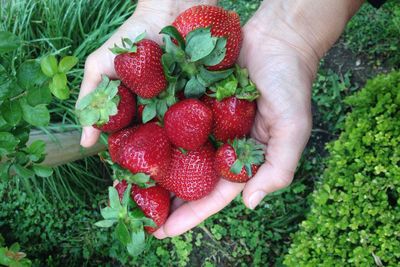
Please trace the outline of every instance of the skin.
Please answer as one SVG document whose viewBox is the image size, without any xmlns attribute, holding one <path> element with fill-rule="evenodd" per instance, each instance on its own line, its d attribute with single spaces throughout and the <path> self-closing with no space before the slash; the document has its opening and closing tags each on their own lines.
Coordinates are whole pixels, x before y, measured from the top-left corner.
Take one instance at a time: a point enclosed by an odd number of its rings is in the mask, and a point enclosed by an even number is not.
<svg viewBox="0 0 400 267">
<path fill-rule="evenodd" d="M 176 198 L 172 204 L 173 212 L 163 226 L 153 234 L 158 238 L 173 237 L 186 232 L 225 207 L 241 192 L 245 205 L 253 210 L 266 195 L 289 185 L 292 180 L 299 160 L 311 133 L 312 122 L 311 115 L 311 86 L 317 72 L 319 61 L 339 37 L 348 21 L 362 5 L 363 0 L 305 0 L 301 1 L 285 0 L 264 0 L 258 11 L 244 27 L 244 40 L 239 62 L 242 67 L 248 68 L 251 78 L 261 93 L 258 103 L 258 111 L 252 132 L 252 136 L 266 145 L 266 161 L 260 168 L 255 176 L 245 184 L 234 183 L 221 179 L 214 191 L 203 199 L 186 203 Z M 216 1 L 183 1 L 169 0 L 159 1 L 151 0 L 145 1 L 139 1 L 137 10 L 127 22 L 101 47 L 87 58 L 85 74 L 82 84 L 80 97 L 93 90 L 100 81 L 102 73 L 115 79 L 115 72 L 113 68 L 113 55 L 107 50 L 115 43 L 119 43 L 121 36 L 134 37 L 146 30 L 149 38 L 161 42 L 160 37 L 156 35 L 162 27 L 171 23 L 177 14 L 191 6 L 199 4 L 216 4 Z M 97 141 L 100 132 L 92 128 L 84 128 L 81 143 L 83 147 L 89 147 Z"/>
</svg>

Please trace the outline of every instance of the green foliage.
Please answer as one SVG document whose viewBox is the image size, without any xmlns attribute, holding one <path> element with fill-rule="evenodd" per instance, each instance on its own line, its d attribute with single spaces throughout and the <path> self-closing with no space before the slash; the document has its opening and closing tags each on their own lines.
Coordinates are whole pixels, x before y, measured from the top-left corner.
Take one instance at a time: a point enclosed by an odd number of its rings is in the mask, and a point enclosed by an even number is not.
<svg viewBox="0 0 400 267">
<path fill-rule="evenodd" d="M 18 243 L 16 243 L 12 244 L 9 248 L 4 246 L 4 239 L 0 233 L 0 265 L 4 266 L 17 267 L 27 267 L 31 266 L 31 262 L 30 260 L 26 258 L 26 254 L 25 253 L 20 251 L 20 247 Z"/>
<path fill-rule="evenodd" d="M 389 60 L 391 64 L 396 65 L 400 64 L 400 10 L 400 4 L 395 0 L 387 3 L 380 8 L 376 9 L 369 5 L 364 5 L 348 24 L 344 35 L 347 46 L 356 52 L 361 52 L 366 54 L 372 59 L 377 60 L 376 64 L 380 64 L 379 60 L 384 59 Z"/>
<path fill-rule="evenodd" d="M 400 149 L 399 145 L 400 139 L 400 72 L 394 72 L 387 75 L 382 75 L 368 82 L 364 89 L 355 95 L 347 98 L 346 102 L 352 107 L 352 111 L 346 119 L 343 131 L 338 140 L 330 144 L 328 149 L 330 154 L 322 180 L 317 189 L 313 194 L 311 212 L 301 226 L 301 230 L 294 236 L 294 242 L 284 262 L 289 266 L 335 266 L 340 265 L 371 266 L 375 264 L 382 266 L 396 266 L 400 260 L 400 242 L 399 238 L 400 228 Z"/>
<path fill-rule="evenodd" d="M 326 128 L 332 133 L 336 133 L 345 119 L 345 108 L 342 102 L 344 98 L 356 89 L 356 87 L 352 86 L 350 81 L 351 75 L 349 71 L 343 74 L 337 74 L 332 71 L 333 70 L 321 68 L 313 85 L 312 94 L 312 100 L 317 105 L 318 119 L 320 121 L 324 124 L 324 128 Z"/>
<path fill-rule="evenodd" d="M 219 3 L 218 4 L 223 7 L 230 10 L 233 10 L 239 14 L 242 24 L 245 24 L 248 20 L 258 8 L 262 0 L 248 0 L 244 1 L 240 0 L 221 0 L 217 2 Z"/>
</svg>

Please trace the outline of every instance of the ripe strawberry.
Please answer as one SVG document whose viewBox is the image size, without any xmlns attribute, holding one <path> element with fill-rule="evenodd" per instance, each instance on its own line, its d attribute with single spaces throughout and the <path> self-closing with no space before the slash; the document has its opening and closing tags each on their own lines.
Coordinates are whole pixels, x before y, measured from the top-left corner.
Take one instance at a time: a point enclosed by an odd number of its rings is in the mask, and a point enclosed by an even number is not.
<svg viewBox="0 0 400 267">
<path fill-rule="evenodd" d="M 215 169 L 219 176 L 233 182 L 245 182 L 254 176 L 260 166 L 264 161 L 264 153 L 262 145 L 253 139 L 236 139 L 230 144 L 225 144 L 217 150 L 215 158 Z"/>
<path fill-rule="evenodd" d="M 168 137 L 172 144 L 178 147 L 188 150 L 196 150 L 206 142 L 212 128 L 213 118 L 212 111 L 207 106 L 197 99 L 186 99 L 171 106 L 165 114 L 164 121 L 165 129 Z"/>
<path fill-rule="evenodd" d="M 208 93 L 208 96 L 204 96 L 203 99 L 211 108 L 213 112 L 214 118 L 213 134 L 217 141 L 225 142 L 237 138 L 243 137 L 249 134 L 255 119 L 256 109 L 256 104 L 255 100 L 259 97 L 259 93 L 256 87 L 249 78 L 247 70 L 243 69 L 236 65 L 234 73 L 225 79 L 217 83 L 210 87 L 211 93 Z M 213 99 L 209 97 L 209 96 L 215 97 Z"/>
<path fill-rule="evenodd" d="M 213 135 L 215 136 L 216 140 L 225 142 L 229 140 L 232 140 L 237 137 L 243 137 L 249 134 L 253 125 L 255 117 L 256 111 L 256 103 L 245 100 L 242 100 L 235 97 L 229 97 L 221 101 L 215 100 L 212 105 L 212 109 L 214 117 Z"/>
<path fill-rule="evenodd" d="M 122 129 L 130 125 L 135 117 L 136 109 L 136 100 L 131 91 L 117 81 L 110 81 L 107 76 L 103 76 L 102 81 L 94 91 L 87 95 L 78 102 L 76 108 L 77 114 L 80 121 L 83 126 L 92 126 L 104 132 L 112 133 Z"/>
<path fill-rule="evenodd" d="M 167 172 L 171 157 L 171 147 L 167 137 L 163 128 L 155 123 L 146 123 L 148 124 L 141 125 L 132 133 L 127 135 L 126 139 L 122 138 L 119 150 L 116 156 L 117 161 L 123 168 L 127 169 L 133 173 L 144 173 L 151 176 L 156 182 L 161 182 L 166 174 Z"/>
<path fill-rule="evenodd" d="M 167 87 L 167 82 L 165 78 L 163 68 L 161 62 L 162 50 L 158 44 L 152 40 L 144 39 L 144 33 L 136 38 L 133 44 L 129 39 L 123 39 L 123 44 L 124 48 L 115 47 L 111 49 L 114 53 L 118 54 L 114 60 L 115 69 L 118 76 L 125 85 L 142 98 L 152 98 L 156 96 Z"/>
<path fill-rule="evenodd" d="M 147 188 L 141 188 L 136 185 L 132 185 L 131 192 L 131 197 L 134 202 L 138 205 L 143 212 L 145 216 L 153 220 L 157 226 L 156 228 L 147 226 L 146 225 L 145 229 L 148 233 L 152 233 L 165 223 L 169 213 L 170 207 L 170 196 L 168 191 L 162 187 L 157 185 Z M 128 185 L 124 179 L 122 182 L 118 183 L 115 187 L 121 200 L 126 189 Z"/>
<path fill-rule="evenodd" d="M 173 23 L 173 25 L 183 37 L 187 36 L 189 32 L 199 28 L 204 28 L 211 27 L 211 34 L 215 37 L 223 37 L 227 38 L 226 49 L 226 53 L 224 59 L 218 64 L 208 68 L 211 70 L 219 70 L 228 68 L 234 65 L 239 55 L 242 42 L 242 34 L 239 16 L 234 12 L 225 10 L 221 7 L 213 6 L 199 5 L 186 10 L 177 17 Z"/>
<path fill-rule="evenodd" d="M 179 148 L 174 148 L 172 154 L 171 162 L 168 175 L 163 182 L 163 186 L 170 191 L 176 194 L 180 198 L 184 200 L 189 201 L 200 199 L 209 194 L 215 187 L 219 179 L 213 167 L 214 157 L 215 152 L 210 143 L 208 143 L 196 150 L 188 151 L 184 154 Z"/>
<path fill-rule="evenodd" d="M 133 128 L 128 128 L 112 134 L 108 136 L 108 147 L 111 158 L 112 161 L 116 163 L 119 162 L 120 147 L 124 147 L 128 136 L 129 136 L 138 128 L 136 127 L 131 127 Z"/>
</svg>

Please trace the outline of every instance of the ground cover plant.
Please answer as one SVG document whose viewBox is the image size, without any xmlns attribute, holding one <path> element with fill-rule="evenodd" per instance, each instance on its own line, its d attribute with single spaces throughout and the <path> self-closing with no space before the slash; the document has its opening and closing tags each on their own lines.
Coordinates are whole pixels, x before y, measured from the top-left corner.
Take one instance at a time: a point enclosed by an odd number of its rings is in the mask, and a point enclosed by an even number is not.
<svg viewBox="0 0 400 267">
<path fill-rule="evenodd" d="M 284 262 L 289 266 L 310 265 L 337 266 L 336 264 L 394 266 L 400 261 L 399 221 L 400 217 L 399 201 L 400 175 L 399 160 L 400 156 L 399 143 L 400 124 L 398 119 L 400 112 L 400 73 L 394 72 L 371 79 L 360 92 L 346 99 L 346 103 L 352 107 L 352 111 L 347 117 L 339 138 L 328 146 L 329 156 L 327 162 L 327 167 L 312 197 L 311 210 L 306 220 L 302 222 L 300 231 L 295 234 L 293 243 Z"/>
<path fill-rule="evenodd" d="M 291 234 L 295 232 L 309 210 L 308 195 L 313 191 L 314 181 L 319 178 L 324 168 L 323 158 L 326 154 L 323 144 L 337 137 L 349 106 L 342 104 L 342 99 L 357 90 L 365 81 L 380 72 L 385 72 L 395 66 L 393 62 L 385 60 L 390 54 L 378 49 L 381 45 L 368 29 L 372 22 L 365 22 L 366 17 L 376 16 L 374 9 L 365 7 L 361 13 L 353 18 L 344 40 L 339 41 L 323 62 L 314 86 L 313 97 L 314 129 L 308 146 L 299 165 L 295 180 L 291 186 L 267 197 L 256 211 L 250 211 L 245 208 L 239 197 L 220 213 L 207 220 L 197 228 L 179 237 L 160 241 L 153 239 L 143 256 L 134 258 L 128 256 L 119 244 L 101 236 L 95 230 L 94 223 L 102 218 L 98 209 L 105 206 L 107 185 L 111 185 L 110 172 L 96 156 L 55 168 L 50 178 L 14 179 L 12 183 L 2 184 L 0 195 L 1 204 L 0 229 L 9 245 L 17 241 L 34 265 L 59 266 L 61 262 L 73 266 L 91 265 L 96 266 L 131 264 L 135 266 L 167 265 L 172 266 L 266 266 L 281 265 L 292 239 Z M 83 72 L 84 59 L 108 38 L 114 29 L 124 22 L 136 6 L 130 1 L 92 1 L 23 0 L 1 2 L 0 14 L 3 19 L 0 23 L 0 31 L 11 31 L 25 41 L 18 51 L 16 66 L 28 59 L 38 58 L 47 54 L 55 54 L 58 58 L 71 54 L 79 58 L 79 63 L 69 74 L 68 79 L 71 95 L 68 100 L 52 101 L 48 106 L 52 123 L 63 123 L 69 126 L 50 125 L 47 131 L 79 127 L 73 112 Z M 397 14 L 391 15 L 393 8 L 382 8 L 373 24 L 379 33 L 388 32 L 388 36 L 395 36 Z M 219 3 L 227 8 L 236 10 L 241 16 L 242 24 L 257 8 L 260 1 L 236 1 L 224 0 Z M 359 47 L 359 38 L 347 39 L 357 34 L 369 43 L 368 49 L 352 49 Z M 377 51 L 373 54 L 382 60 L 377 64 L 375 58 L 366 56 L 365 51 Z M 387 38 L 388 47 L 396 45 L 396 38 Z M 28 181 L 37 181 L 27 186 L 22 185 Z M 45 216 L 55 210 L 59 211 L 51 216 Z M 40 227 L 35 226 L 40 218 L 42 222 Z M 30 241 L 33 237 L 36 242 L 34 247 Z M 43 234 L 37 237 L 39 230 Z"/>
</svg>

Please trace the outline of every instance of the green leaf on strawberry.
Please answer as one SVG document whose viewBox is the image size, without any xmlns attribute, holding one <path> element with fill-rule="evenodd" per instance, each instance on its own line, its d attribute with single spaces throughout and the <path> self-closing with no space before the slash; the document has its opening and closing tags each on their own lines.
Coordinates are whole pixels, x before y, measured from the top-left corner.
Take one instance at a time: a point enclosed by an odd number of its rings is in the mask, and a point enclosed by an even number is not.
<svg viewBox="0 0 400 267">
<path fill-rule="evenodd" d="M 77 104 L 76 108 L 76 112 L 80 122 L 84 126 L 90 126 L 95 124 L 99 126 L 103 125 L 109 121 L 109 117 L 115 115 L 118 111 L 117 107 L 120 100 L 118 93 L 118 86 L 120 85 L 120 81 L 111 81 L 107 76 L 103 75 L 102 77 L 102 81 L 96 89 L 92 92 L 81 99 Z"/>
</svg>

